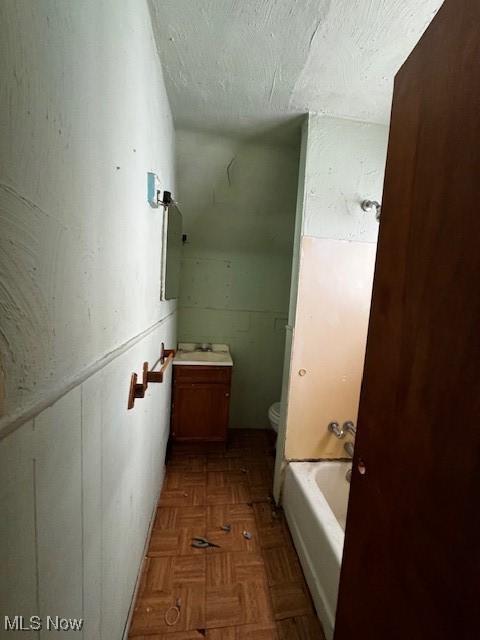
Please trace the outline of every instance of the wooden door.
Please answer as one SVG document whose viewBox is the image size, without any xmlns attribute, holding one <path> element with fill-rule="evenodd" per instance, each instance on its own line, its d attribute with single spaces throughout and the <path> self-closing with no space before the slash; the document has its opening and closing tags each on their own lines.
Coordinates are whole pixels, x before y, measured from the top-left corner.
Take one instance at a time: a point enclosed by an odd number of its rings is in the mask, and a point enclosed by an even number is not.
<svg viewBox="0 0 480 640">
<path fill-rule="evenodd" d="M 358 430 L 334 640 L 472 640 L 479 637 L 478 608 L 480 593 L 480 100 L 480 2 L 476 0 L 447 0 L 396 79 L 374 288 L 358 423 Z M 360 475 L 359 462 L 364 461 L 366 474 Z"/>
</svg>

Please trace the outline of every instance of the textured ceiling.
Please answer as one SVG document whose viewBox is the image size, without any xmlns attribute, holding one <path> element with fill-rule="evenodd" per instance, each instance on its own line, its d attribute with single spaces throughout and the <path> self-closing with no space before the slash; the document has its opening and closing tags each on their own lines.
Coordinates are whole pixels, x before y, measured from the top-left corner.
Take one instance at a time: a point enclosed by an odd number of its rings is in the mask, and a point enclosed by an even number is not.
<svg viewBox="0 0 480 640">
<path fill-rule="evenodd" d="M 150 0 L 153 25 L 176 126 L 251 135 L 282 128 L 297 115 L 310 111 L 374 122 L 388 123 L 393 77 L 444 0 Z"/>
</svg>

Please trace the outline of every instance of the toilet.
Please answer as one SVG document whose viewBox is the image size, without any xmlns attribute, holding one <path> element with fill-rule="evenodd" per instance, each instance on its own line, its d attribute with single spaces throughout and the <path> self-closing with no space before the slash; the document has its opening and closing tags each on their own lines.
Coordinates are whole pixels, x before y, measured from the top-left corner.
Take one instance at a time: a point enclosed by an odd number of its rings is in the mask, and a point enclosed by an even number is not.
<svg viewBox="0 0 480 640">
<path fill-rule="evenodd" d="M 280 418 L 280 413 L 281 403 L 277 402 L 272 404 L 268 411 L 268 415 L 271 426 L 274 431 L 278 434 L 278 430 Z"/>
</svg>

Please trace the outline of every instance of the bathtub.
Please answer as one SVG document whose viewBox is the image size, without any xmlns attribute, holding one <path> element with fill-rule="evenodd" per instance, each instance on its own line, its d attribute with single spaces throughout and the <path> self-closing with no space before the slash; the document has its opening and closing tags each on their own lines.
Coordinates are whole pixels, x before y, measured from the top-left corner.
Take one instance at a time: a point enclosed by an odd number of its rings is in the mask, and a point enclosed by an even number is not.
<svg viewBox="0 0 480 640">
<path fill-rule="evenodd" d="M 288 465 L 286 472 L 282 503 L 289 526 L 318 615 L 323 625 L 327 640 L 333 639 L 334 623 L 344 539 L 344 535 L 349 489 L 350 485 L 346 480 L 346 472 L 351 466 L 351 462 L 335 461 L 323 462 L 293 462 Z"/>
</svg>

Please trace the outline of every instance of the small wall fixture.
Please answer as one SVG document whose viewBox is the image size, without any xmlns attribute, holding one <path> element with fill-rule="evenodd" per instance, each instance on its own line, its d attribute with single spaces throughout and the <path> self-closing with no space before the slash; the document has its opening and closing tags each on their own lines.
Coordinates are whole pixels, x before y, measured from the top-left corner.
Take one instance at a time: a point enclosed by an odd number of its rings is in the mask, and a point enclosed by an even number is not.
<svg viewBox="0 0 480 640">
<path fill-rule="evenodd" d="M 156 174 L 152 172 L 147 172 L 147 198 L 148 202 L 152 208 L 158 208 L 161 203 L 160 198 L 161 191 L 159 178 Z"/>
<path fill-rule="evenodd" d="M 371 213 L 374 209 L 377 221 L 381 220 L 380 219 L 381 211 L 381 204 L 377 201 L 368 200 L 364 200 L 363 202 L 362 200 L 361 206 L 362 210 L 368 213 Z"/>
<path fill-rule="evenodd" d="M 151 172 L 147 172 L 147 198 L 148 202 L 152 208 L 157 208 L 162 207 L 166 209 L 174 203 L 172 196 L 170 191 L 163 190 L 163 199 L 161 196 L 161 188 L 160 181 L 156 173 Z"/>
</svg>

